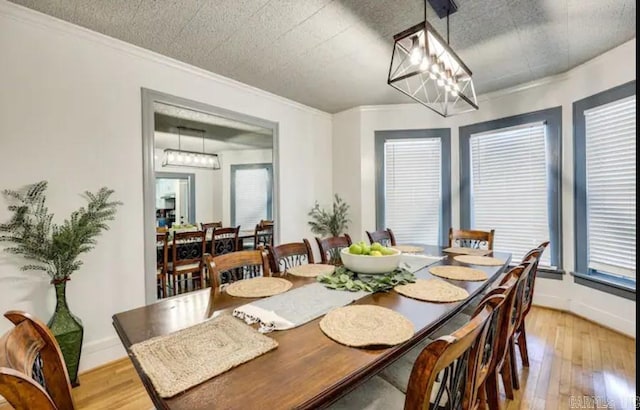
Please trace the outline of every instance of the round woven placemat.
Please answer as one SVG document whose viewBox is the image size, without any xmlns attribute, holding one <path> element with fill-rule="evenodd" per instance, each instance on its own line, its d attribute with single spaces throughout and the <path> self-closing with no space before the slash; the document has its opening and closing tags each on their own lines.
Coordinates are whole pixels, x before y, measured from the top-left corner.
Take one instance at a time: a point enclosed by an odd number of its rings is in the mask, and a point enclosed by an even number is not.
<svg viewBox="0 0 640 410">
<path fill-rule="evenodd" d="M 429 272 L 433 275 L 445 278 L 454 280 L 471 281 L 482 281 L 488 279 L 488 275 L 483 271 L 466 267 L 458 266 L 434 266 L 429 268 Z"/>
<path fill-rule="evenodd" d="M 395 291 L 405 296 L 424 301 L 445 303 L 463 300 L 469 297 L 469 294 L 466 290 L 439 279 L 435 278 L 429 279 L 419 279 L 414 283 L 407 284 L 394 287 Z"/>
<path fill-rule="evenodd" d="M 307 277 L 316 277 L 322 275 L 327 275 L 333 273 L 335 270 L 335 266 L 326 264 L 305 264 L 289 268 L 286 272 L 294 276 Z"/>
<path fill-rule="evenodd" d="M 500 266 L 504 264 L 504 261 L 493 257 L 482 256 L 468 255 L 459 255 L 454 257 L 454 260 L 463 263 L 475 265 L 492 266 Z"/>
<path fill-rule="evenodd" d="M 424 251 L 424 248 L 416 246 L 408 245 L 395 245 L 390 247 L 398 250 L 403 253 L 419 253 Z"/>
<path fill-rule="evenodd" d="M 443 248 L 443 252 L 448 253 L 459 255 L 470 255 L 483 256 L 492 252 L 490 250 L 459 247 L 452 247 L 444 249 Z"/>
<path fill-rule="evenodd" d="M 412 322 L 400 314 L 387 308 L 371 305 L 352 305 L 334 309 L 325 315 L 319 324 L 322 331 L 330 338 L 339 343 L 353 347 L 361 347 L 377 345 L 391 346 L 399 344 L 414 336 L 414 328 Z"/>
<path fill-rule="evenodd" d="M 271 296 L 285 292 L 292 287 L 292 283 L 289 281 L 281 278 L 269 277 L 258 277 L 256 278 L 242 280 L 232 283 L 226 287 L 226 293 L 232 296 L 239 297 L 254 298 Z"/>
</svg>

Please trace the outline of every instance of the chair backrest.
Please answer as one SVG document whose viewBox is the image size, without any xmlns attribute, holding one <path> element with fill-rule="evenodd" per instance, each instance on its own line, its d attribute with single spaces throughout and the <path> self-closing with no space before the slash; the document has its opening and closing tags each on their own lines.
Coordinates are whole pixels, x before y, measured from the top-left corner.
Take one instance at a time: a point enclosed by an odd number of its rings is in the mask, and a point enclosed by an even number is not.
<svg viewBox="0 0 640 410">
<path fill-rule="evenodd" d="M 158 273 L 162 274 L 166 273 L 168 262 L 168 232 L 158 233 L 156 235 L 157 262 L 157 267 Z"/>
<path fill-rule="evenodd" d="M 274 225 L 273 221 L 267 220 L 261 220 L 256 226 L 254 232 L 254 249 L 258 249 L 260 246 L 265 247 L 269 246 L 273 246 L 273 233 Z"/>
<path fill-rule="evenodd" d="M 340 250 L 344 248 L 349 247 L 352 243 L 350 236 L 347 233 L 342 236 L 332 237 L 322 239 L 315 237 L 320 251 L 321 259 L 322 264 L 343 265 L 340 256 Z"/>
<path fill-rule="evenodd" d="M 531 308 L 534 292 L 535 284 L 539 263 L 542 255 L 549 244 L 549 242 L 545 241 L 536 248 L 528 252 L 523 259 L 523 262 L 532 261 L 533 265 L 525 287 L 522 317 L 524 318 L 528 313 Z"/>
<path fill-rule="evenodd" d="M 20 410 L 42 409 L 47 410 L 71 410 L 75 408 L 71 392 L 71 386 L 65 363 L 59 346 L 53 335 L 44 323 L 24 312 L 18 311 L 9 311 L 3 315 L 16 326 L 0 337 L 0 396 L 4 397 L 13 408 Z"/>
<path fill-rule="evenodd" d="M 205 233 L 202 231 L 187 231 L 185 232 L 174 232 L 173 236 L 172 251 L 172 261 L 174 271 L 181 266 L 188 265 L 192 265 L 196 263 L 202 263 L 202 258 L 204 257 L 206 244 L 205 237 Z"/>
<path fill-rule="evenodd" d="M 395 237 L 391 229 L 387 229 L 385 230 L 381 230 L 373 232 L 366 231 L 370 244 L 377 242 L 385 246 L 395 246 L 396 242 Z"/>
<path fill-rule="evenodd" d="M 314 263 L 313 253 L 309 241 L 303 238 L 303 242 L 298 242 L 276 245 L 278 246 L 273 246 L 269 245 L 267 248 L 272 272 L 282 274 L 289 268 L 307 263 L 312 264 Z"/>
<path fill-rule="evenodd" d="M 470 408 L 469 403 L 475 403 L 478 387 L 476 382 L 480 360 L 484 350 L 485 342 L 494 306 L 504 300 L 504 296 L 495 295 L 492 299 L 485 301 L 478 314 L 474 315 L 468 323 L 450 335 L 442 336 L 431 343 L 421 352 L 413 366 L 408 384 L 404 408 L 408 410 L 436 408 L 453 409 Z"/>
<path fill-rule="evenodd" d="M 240 226 L 235 227 L 231 227 L 215 228 L 213 229 L 210 252 L 209 253 L 213 256 L 218 256 L 237 251 L 239 247 L 238 237 L 239 235 Z"/>
<path fill-rule="evenodd" d="M 478 249 L 484 248 L 488 250 L 493 250 L 494 235 L 495 231 L 493 230 L 489 231 L 469 230 L 455 230 L 451 228 L 449 230 L 449 247 L 457 246 Z"/>
<path fill-rule="evenodd" d="M 201 229 L 201 230 L 205 232 L 205 236 L 206 240 L 210 240 L 211 239 L 214 228 L 220 228 L 222 227 L 222 223 L 223 222 L 220 221 L 216 222 L 200 223 Z"/>
</svg>

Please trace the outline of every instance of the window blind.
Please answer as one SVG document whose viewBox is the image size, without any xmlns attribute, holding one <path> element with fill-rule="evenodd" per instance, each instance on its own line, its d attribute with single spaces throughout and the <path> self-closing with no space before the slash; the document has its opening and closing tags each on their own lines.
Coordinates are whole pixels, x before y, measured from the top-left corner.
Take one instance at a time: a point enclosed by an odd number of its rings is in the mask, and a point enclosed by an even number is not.
<svg viewBox="0 0 640 410">
<path fill-rule="evenodd" d="M 385 223 L 387 227 L 392 229 L 398 243 L 414 243 L 439 244 L 441 189 L 441 140 L 436 138 L 398 139 L 386 141 L 384 145 L 385 203 Z"/>
<path fill-rule="evenodd" d="M 254 229 L 257 224 L 262 220 L 268 219 L 269 193 L 271 189 L 270 176 L 269 168 L 263 167 L 259 168 L 235 169 L 235 199 L 234 203 L 235 209 L 235 217 L 234 226 L 240 225 L 241 229 Z"/>
<path fill-rule="evenodd" d="M 636 264 L 636 95 L 584 111 L 585 125 L 586 164 L 588 255 L 588 268 L 600 271 L 635 278 Z"/>
<path fill-rule="evenodd" d="M 512 253 L 513 262 L 520 262 L 526 253 L 550 237 L 549 227 L 547 157 L 545 132 L 546 124 L 539 122 L 470 135 L 471 172 L 471 221 L 473 229 L 488 230 L 495 229 L 494 250 Z M 541 258 L 540 265 L 550 266 L 550 253 L 548 249 Z"/>
</svg>

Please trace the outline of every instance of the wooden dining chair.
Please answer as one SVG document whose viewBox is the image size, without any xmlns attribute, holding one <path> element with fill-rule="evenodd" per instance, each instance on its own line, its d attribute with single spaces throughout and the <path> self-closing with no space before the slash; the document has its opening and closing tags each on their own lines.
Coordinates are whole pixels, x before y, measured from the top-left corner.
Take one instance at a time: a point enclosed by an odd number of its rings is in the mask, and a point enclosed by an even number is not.
<svg viewBox="0 0 640 410">
<path fill-rule="evenodd" d="M 258 249 L 261 245 L 264 249 L 268 246 L 273 246 L 274 242 L 273 240 L 274 234 L 274 222 L 270 220 L 261 220 L 256 226 L 254 231 L 253 248 Z"/>
<path fill-rule="evenodd" d="M 326 264 L 330 264 L 338 266 L 342 265 L 340 254 L 341 249 L 348 247 L 352 244 L 351 238 L 347 233 L 342 236 L 332 237 L 321 239 L 317 237 L 315 238 L 319 248 L 321 257 L 321 263 Z"/>
<path fill-rule="evenodd" d="M 451 227 L 449 230 L 449 247 L 464 247 L 469 248 L 493 250 L 495 230 L 486 231 L 474 230 L 455 230 Z"/>
<path fill-rule="evenodd" d="M 222 226 L 222 222 L 220 221 L 216 221 L 218 222 L 214 222 L 200 223 L 201 230 L 205 232 L 205 237 L 207 241 L 210 241 L 212 237 L 213 230 L 216 228 L 221 228 Z"/>
<path fill-rule="evenodd" d="M 215 297 L 222 289 L 223 285 L 239 280 L 261 276 L 267 277 L 271 276 L 268 257 L 264 249 L 239 251 L 214 257 L 210 255 L 205 255 L 205 262 L 210 273 L 211 279 L 211 294 L 207 311 L 209 316 L 213 313 L 214 309 L 213 305 Z"/>
<path fill-rule="evenodd" d="M 4 316 L 15 325 L 0 338 L 0 396 L 4 397 L 15 410 L 73 410 L 75 407 L 71 392 L 70 380 L 59 345 L 48 327 L 41 321 L 22 311 L 7 311 Z"/>
<path fill-rule="evenodd" d="M 157 266 L 157 294 L 158 300 L 167 296 L 167 281 L 168 259 L 168 233 L 156 233 Z"/>
<path fill-rule="evenodd" d="M 238 251 L 239 249 L 238 235 L 239 235 L 240 226 L 235 227 L 230 227 L 214 228 L 212 235 L 211 245 L 209 253 L 214 257 L 225 254 Z"/>
<path fill-rule="evenodd" d="M 280 275 L 284 274 L 288 268 L 305 264 L 313 264 L 314 261 L 312 249 L 308 240 L 303 238 L 303 242 L 297 242 L 282 244 L 276 246 L 268 245 L 267 247 L 271 271 Z"/>
<path fill-rule="evenodd" d="M 531 308 L 533 299 L 535 285 L 535 281 L 537 274 L 538 266 L 542 255 L 550 243 L 546 240 L 536 248 L 528 252 L 523 259 L 523 262 L 532 262 L 531 271 L 527 278 L 523 293 L 521 304 L 522 304 L 517 323 L 513 340 L 518 347 L 523 365 L 525 367 L 529 367 L 528 349 L 527 346 L 525 320 Z"/>
<path fill-rule="evenodd" d="M 451 334 L 440 337 L 426 346 L 419 354 L 410 374 L 405 394 L 380 376 L 375 376 L 330 406 L 330 410 L 375 409 L 398 409 L 413 410 L 436 409 L 473 409 L 480 394 L 477 382 L 481 360 L 493 310 L 504 301 L 504 296 L 497 295 L 485 303 L 481 311 L 462 327 Z"/>
<path fill-rule="evenodd" d="M 366 231 L 370 244 L 377 242 L 387 247 L 390 246 L 395 246 L 396 242 L 395 237 L 391 229 L 388 228 L 384 230 L 380 230 L 373 232 Z"/>
<path fill-rule="evenodd" d="M 171 251 L 172 255 L 172 259 L 168 266 L 168 278 L 172 288 L 174 295 L 179 293 L 204 287 L 203 267 L 204 268 L 203 258 L 205 254 L 205 233 L 202 231 L 188 231 L 186 232 L 174 232 Z M 189 287 L 189 282 L 191 285 L 191 290 Z"/>
</svg>

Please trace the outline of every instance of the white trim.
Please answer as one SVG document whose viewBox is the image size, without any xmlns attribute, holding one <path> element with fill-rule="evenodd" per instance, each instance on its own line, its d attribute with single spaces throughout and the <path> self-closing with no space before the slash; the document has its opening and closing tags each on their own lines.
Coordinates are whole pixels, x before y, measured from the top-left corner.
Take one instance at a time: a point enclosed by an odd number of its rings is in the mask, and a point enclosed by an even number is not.
<svg viewBox="0 0 640 410">
<path fill-rule="evenodd" d="M 127 356 L 127 354 L 120 340 L 117 336 L 110 337 L 83 344 L 80 362 L 79 365 L 79 373 L 95 368 L 104 364 Z"/>
<path fill-rule="evenodd" d="M 635 339 L 636 337 L 636 322 L 622 318 L 604 310 L 598 309 L 581 302 L 573 300 L 571 303 L 570 312 L 576 315 L 597 323 L 607 328 L 617 331 Z"/>
<path fill-rule="evenodd" d="M 570 299 L 563 298 L 553 295 L 541 294 L 535 291 L 532 304 L 536 306 L 550 308 L 558 310 L 565 311 L 569 312 L 570 303 Z"/>
<path fill-rule="evenodd" d="M 21 22 L 35 24 L 48 29 L 54 30 L 95 42 L 130 55 L 148 60 L 176 69 L 228 86 L 239 88 L 254 95 L 266 98 L 275 102 L 282 103 L 324 118 L 331 119 L 333 115 L 317 109 L 269 92 L 197 67 L 188 64 L 143 48 L 99 33 L 40 12 L 4 0 L 0 0 L 0 14 Z"/>
</svg>

